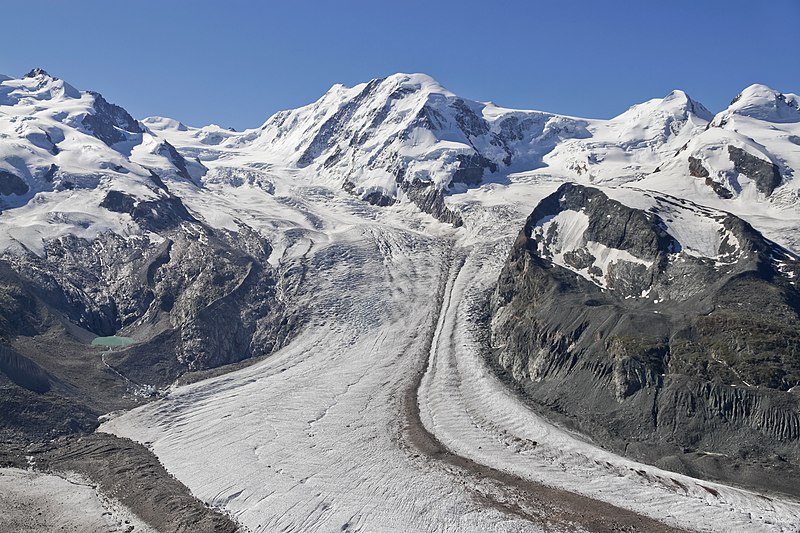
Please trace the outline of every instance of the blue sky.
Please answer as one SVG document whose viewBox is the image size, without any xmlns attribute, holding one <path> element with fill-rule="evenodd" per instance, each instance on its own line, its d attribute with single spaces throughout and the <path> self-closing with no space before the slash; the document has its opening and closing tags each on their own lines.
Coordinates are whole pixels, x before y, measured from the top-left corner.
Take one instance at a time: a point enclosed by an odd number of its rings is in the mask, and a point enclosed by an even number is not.
<svg viewBox="0 0 800 533">
<path fill-rule="evenodd" d="M 95 89 L 139 118 L 151 115 L 171 116 L 193 125 L 214 123 L 239 129 L 257 126 L 276 111 L 316 101 L 334 82 L 350 85 L 396 72 L 424 72 L 464 97 L 510 107 L 529 108 L 587 117 L 612 117 L 635 103 L 681 88 L 715 112 L 724 107 L 744 87 L 757 81 L 787 92 L 800 92 L 800 0 L 588 1 L 434 1 L 402 0 L 281 2 L 177 0 L 123 2 L 73 1 L 16 2 L 3 4 L 3 50 L 0 54 L 0 73 L 18 77 L 37 65 L 81 89 Z"/>
</svg>

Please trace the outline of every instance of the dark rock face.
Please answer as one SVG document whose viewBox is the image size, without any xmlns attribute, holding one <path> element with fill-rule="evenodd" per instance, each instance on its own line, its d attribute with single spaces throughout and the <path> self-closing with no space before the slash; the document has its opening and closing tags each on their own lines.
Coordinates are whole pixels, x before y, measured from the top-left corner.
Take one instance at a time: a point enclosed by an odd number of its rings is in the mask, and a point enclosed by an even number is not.
<svg viewBox="0 0 800 533">
<path fill-rule="evenodd" d="M 491 172 L 496 172 L 498 167 L 493 162 L 481 155 L 476 153 L 470 156 L 466 155 L 461 155 L 457 156 L 459 163 L 459 167 L 452 176 L 452 181 L 458 183 L 462 183 L 473 186 L 479 184 L 483 178 L 484 172 L 487 168 Z"/>
<path fill-rule="evenodd" d="M 50 76 L 44 69 L 40 68 L 35 68 L 30 71 L 24 75 L 24 78 L 33 78 L 39 76 L 45 76 L 49 77 Z"/>
<path fill-rule="evenodd" d="M 12 194 L 23 195 L 29 191 L 29 187 L 21 178 L 16 175 L 0 169 L 0 194 L 8 196 Z"/>
<path fill-rule="evenodd" d="M 187 162 L 179 152 L 168 141 L 164 141 L 157 147 L 157 153 L 168 158 L 178 171 L 179 176 L 188 181 L 193 181 L 187 167 Z"/>
<path fill-rule="evenodd" d="M 713 180 L 708 171 L 703 165 L 700 159 L 689 156 L 689 172 L 692 177 L 705 178 L 705 184 L 713 189 L 714 191 L 720 198 L 727 199 L 733 198 L 733 193 L 723 185 Z"/>
<path fill-rule="evenodd" d="M 141 201 L 112 190 L 102 204 L 109 210 L 128 213 L 138 225 L 157 234 L 158 243 L 145 236 L 122 237 L 109 232 L 91 241 L 70 235 L 45 242 L 44 255 L 6 255 L 0 258 L 0 440 L 29 442 L 95 429 L 99 414 L 134 406 L 186 373 L 211 369 L 271 353 L 286 343 L 302 319 L 302 315 L 287 308 L 289 297 L 304 274 L 301 268 L 278 273 L 268 262 L 272 247 L 254 231 L 244 226 L 236 233 L 208 228 L 186 210 L 179 198 L 171 196 L 151 201 Z M 89 345 L 93 337 L 117 334 L 134 338 L 135 344 L 113 350 Z"/>
<path fill-rule="evenodd" d="M 369 203 L 373 205 L 384 207 L 395 204 L 397 200 L 379 191 L 374 191 L 364 195 L 363 199 Z"/>
<path fill-rule="evenodd" d="M 150 178 L 154 185 L 163 191 L 169 194 L 169 189 L 158 174 L 152 170 L 149 170 Z"/>
<path fill-rule="evenodd" d="M 199 223 L 188 211 L 179 198 L 173 196 L 151 201 L 139 201 L 124 193 L 112 190 L 108 192 L 105 198 L 100 205 L 111 211 L 129 214 L 142 228 L 157 232 L 174 228 L 184 222 Z"/>
<path fill-rule="evenodd" d="M 333 146 L 337 139 L 337 136 L 347 132 L 347 122 L 355 113 L 361 104 L 371 96 L 378 88 L 383 80 L 377 79 L 367 84 L 365 88 L 354 98 L 343 106 L 320 127 L 317 133 L 312 141 L 298 160 L 298 166 L 305 167 L 309 165 L 325 151 Z"/>
<path fill-rule="evenodd" d="M 412 202 L 418 206 L 422 211 L 430 214 L 440 221 L 451 224 L 456 227 L 463 226 L 463 221 L 459 213 L 450 209 L 445 205 L 443 192 L 437 189 L 430 183 L 421 182 L 423 181 L 416 179 L 412 182 L 404 181 L 401 185 L 402 189 Z"/>
<path fill-rule="evenodd" d="M 370 204 L 382 207 L 386 207 L 394 204 L 397 202 L 396 198 L 388 195 L 379 190 L 375 190 L 364 194 L 361 198 Z M 345 180 L 341 188 L 351 194 L 357 195 L 356 190 L 356 186 L 350 180 Z"/>
<path fill-rule="evenodd" d="M 108 102 L 98 93 L 90 92 L 95 98 L 93 106 L 95 113 L 86 115 L 82 120 L 82 125 L 92 132 L 94 136 L 110 146 L 127 138 L 125 134 L 138 134 L 143 132 L 140 124 L 121 107 Z"/>
<path fill-rule="evenodd" d="M 456 110 L 455 119 L 462 130 L 469 136 L 474 136 L 484 135 L 488 133 L 490 129 L 485 120 L 480 116 L 465 102 L 461 99 L 457 99 L 450 105 Z"/>
<path fill-rule="evenodd" d="M 703 166 L 701 160 L 691 156 L 688 158 L 689 164 L 689 169 L 690 175 L 696 177 L 705 178 L 709 177 L 709 173 L 707 169 Z"/>
<path fill-rule="evenodd" d="M 726 199 L 730 199 L 734 196 L 732 192 L 728 189 L 719 183 L 715 181 L 710 178 L 705 178 L 705 184 L 712 188 L 713 191 L 721 198 Z"/>
<path fill-rule="evenodd" d="M 740 173 L 744 174 L 754 181 L 758 190 L 768 196 L 779 186 L 782 180 L 779 169 L 775 164 L 763 160 L 751 155 L 743 150 L 733 146 L 729 145 L 728 150 L 730 159 L 734 164 L 735 170 Z"/>
<path fill-rule="evenodd" d="M 711 260 L 678 253 L 681 246 L 666 232 L 659 215 L 635 210 L 608 199 L 599 191 L 567 183 L 537 206 L 514 244 L 491 302 L 493 363 L 532 403 L 586 433 L 604 446 L 666 467 L 717 478 L 769 486 L 769 472 L 761 467 L 775 454 L 797 463 L 800 458 L 800 397 L 789 390 L 800 382 L 800 293 L 792 282 L 800 272 L 800 262 L 732 214 L 720 222 L 738 240 L 738 248 L 726 240 L 719 245 L 724 259 Z M 536 231 L 537 223 L 564 210 L 582 210 L 590 220 L 585 238 L 648 259 L 652 265 L 637 271 L 618 272 L 620 265 L 605 274 L 606 289 L 552 262 L 541 246 L 548 235 Z M 703 463 L 701 452 L 725 453 L 729 461 L 710 470 Z M 584 266 L 593 259 L 578 253 L 563 260 L 574 269 Z M 785 475 L 800 480 L 800 471 L 786 468 Z"/>
</svg>

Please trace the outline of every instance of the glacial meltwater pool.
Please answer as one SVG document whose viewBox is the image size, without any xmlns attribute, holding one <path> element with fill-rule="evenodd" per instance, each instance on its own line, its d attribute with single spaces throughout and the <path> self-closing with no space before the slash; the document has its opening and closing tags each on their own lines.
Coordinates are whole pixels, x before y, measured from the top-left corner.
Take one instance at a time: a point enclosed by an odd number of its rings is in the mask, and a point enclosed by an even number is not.
<svg viewBox="0 0 800 533">
<path fill-rule="evenodd" d="M 107 336 L 105 337 L 97 337 L 92 340 L 91 344 L 95 346 L 119 347 L 131 345 L 135 342 L 132 338 L 128 337 L 120 336 Z"/>
</svg>

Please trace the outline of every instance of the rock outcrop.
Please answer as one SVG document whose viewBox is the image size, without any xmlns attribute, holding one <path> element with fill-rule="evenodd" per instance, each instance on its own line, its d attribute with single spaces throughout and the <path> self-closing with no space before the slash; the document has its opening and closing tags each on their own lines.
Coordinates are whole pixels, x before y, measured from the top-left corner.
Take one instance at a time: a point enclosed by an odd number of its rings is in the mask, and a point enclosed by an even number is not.
<svg viewBox="0 0 800 533">
<path fill-rule="evenodd" d="M 800 268 L 797 258 L 768 240 L 739 218 L 662 198 L 648 210 L 630 207 L 598 190 L 568 183 L 537 205 L 512 248 L 492 300 L 493 362 L 529 399 L 615 451 L 697 474 L 699 457 L 719 453 L 731 460 L 708 476 L 741 481 L 750 466 L 769 463 L 777 457 L 796 463 L 800 457 L 800 310 L 800 294 L 795 284 Z M 701 252 L 680 230 L 698 230 L 699 222 L 683 220 L 692 226 L 677 227 L 676 220 L 688 213 L 680 210 L 690 209 L 710 222 L 704 242 L 717 235 L 714 245 Z"/>
<path fill-rule="evenodd" d="M 277 272 L 268 262 L 272 249 L 269 243 L 245 226 L 237 233 L 210 228 L 190 214 L 176 196 L 156 201 L 138 201 L 121 192 L 111 191 L 101 205 L 111 211 L 128 213 L 136 224 L 152 234 L 124 237 L 110 232 L 91 240 L 68 235 L 45 242 L 44 254 L 7 254 L 0 259 L 0 385 L 0 439 L 35 439 L 93 429 L 101 413 L 134 405 L 187 372 L 204 370 L 271 353 L 288 341 L 300 317 L 279 300 L 278 293 L 288 291 L 299 281 L 292 273 Z M 112 350 L 89 344 L 95 336 L 131 336 L 133 345 Z"/>
</svg>

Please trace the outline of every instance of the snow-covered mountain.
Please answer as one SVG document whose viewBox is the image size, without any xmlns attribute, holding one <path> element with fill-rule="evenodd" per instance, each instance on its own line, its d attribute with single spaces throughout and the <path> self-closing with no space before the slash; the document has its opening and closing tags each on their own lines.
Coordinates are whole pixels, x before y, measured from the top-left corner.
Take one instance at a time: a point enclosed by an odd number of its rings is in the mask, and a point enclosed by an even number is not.
<svg viewBox="0 0 800 533">
<path fill-rule="evenodd" d="M 800 115 L 797 95 L 785 95 L 761 85 L 750 86 L 716 117 L 680 90 L 635 106 L 611 120 L 580 119 L 536 111 L 513 110 L 460 98 L 423 74 L 398 74 L 349 88 L 337 84 L 316 102 L 302 108 L 277 113 L 257 129 L 235 132 L 215 126 L 190 128 L 175 120 L 153 117 L 140 122 L 98 94 L 79 90 L 37 68 L 21 79 L 4 78 L 0 87 L 2 142 L 0 146 L 1 195 L 4 208 L 31 207 L 29 200 L 37 196 L 36 205 L 57 203 L 71 194 L 51 195 L 78 188 L 85 199 L 116 187 L 137 198 L 151 199 L 163 194 L 159 179 L 176 179 L 197 184 L 259 182 L 269 187 L 266 168 L 313 175 L 316 182 L 341 188 L 371 203 L 383 206 L 410 200 L 441 219 L 459 223 L 460 216 L 446 207 L 443 196 L 518 172 L 557 176 L 566 180 L 610 186 L 628 185 L 709 200 L 719 199 L 776 207 L 795 206 L 799 191 L 793 175 L 800 162 Z M 86 201 L 80 225 L 123 231 L 121 222 L 97 211 L 97 201 Z M 3 247 L 20 240 L 33 249 L 40 246 L 17 230 L 13 236 L 3 236 Z M 48 223 L 31 212 L 27 224 L 34 234 Z"/>
<path fill-rule="evenodd" d="M 539 418 L 485 366 L 486 341 L 493 335 L 493 368 L 555 416 L 566 419 L 611 449 L 657 463 L 668 470 L 795 493 L 800 473 L 787 466 L 778 480 L 766 459 L 774 452 L 796 459 L 798 366 L 794 360 L 800 218 L 800 113 L 797 96 L 753 84 L 716 116 L 680 90 L 640 104 L 609 120 L 585 119 L 537 111 L 507 109 L 459 97 L 423 74 L 398 74 L 348 88 L 337 84 L 315 103 L 272 115 L 261 127 L 239 132 L 213 125 L 197 128 L 163 116 L 137 120 L 120 107 L 36 69 L 21 79 L 0 78 L 0 423 L 12 416 L 29 423 L 0 425 L 0 437 L 22 442 L 95 429 L 100 415 L 169 395 L 104 427 L 148 444 L 171 471 L 209 504 L 225 507 L 251 528 L 333 530 L 356 523 L 366 531 L 397 521 L 425 531 L 440 522 L 453 530 L 494 528 L 499 510 L 462 513 L 471 492 L 454 486 L 450 467 L 439 470 L 407 451 L 439 446 L 469 459 L 462 465 L 490 465 L 495 479 L 546 483 L 684 527 L 783 528 L 800 516 L 800 507 L 635 463 L 598 449 Z M 170 389 L 173 384 L 219 373 L 218 367 L 273 354 L 256 366 L 194 387 Z M 408 486 L 402 506 L 382 496 L 363 508 L 376 486 Z M 746 456 L 708 467 L 707 455 L 731 454 L 739 437 L 748 447 Z M 108 351 L 88 345 L 95 337 L 124 336 L 132 345 Z M 188 453 L 213 456 L 208 471 L 185 460 Z M 427 432 L 432 442 L 416 449 L 414 442 Z M 436 473 L 421 481 L 419 467 Z"/>
<path fill-rule="evenodd" d="M 121 191 L 141 201 L 159 201 L 170 197 L 162 179 L 197 180 L 204 171 L 201 165 L 186 160 L 167 142 L 151 133 L 121 107 L 109 103 L 98 93 L 80 91 L 40 69 L 35 69 L 20 79 L 4 79 L 0 84 L 0 206 L 6 219 L 0 239 L 0 246 L 4 249 L 20 246 L 41 253 L 44 240 L 67 234 L 92 237 L 110 230 L 120 234 L 130 233 L 129 218 L 100 207 L 109 190 Z"/>
<path fill-rule="evenodd" d="M 797 95 L 780 93 L 763 85 L 752 85 L 735 98 L 727 109 L 717 114 L 704 130 L 693 136 L 678 150 L 673 158 L 664 161 L 659 168 L 666 176 L 650 176 L 641 186 L 667 189 L 669 177 L 688 173 L 700 183 L 704 183 L 723 199 L 741 199 L 746 202 L 762 202 L 766 200 L 778 206 L 797 204 L 798 186 L 794 178 L 795 170 L 800 162 L 800 106 Z"/>
<path fill-rule="evenodd" d="M 637 187 L 696 196 L 714 204 L 714 198 L 778 207 L 795 206 L 798 188 L 792 171 L 800 161 L 797 98 L 756 84 L 746 89 L 728 108 L 715 116 L 680 90 L 632 107 L 611 120 L 582 119 L 535 111 L 512 110 L 460 98 L 423 75 L 398 74 L 351 88 L 336 85 L 315 103 L 299 109 L 277 113 L 260 128 L 237 133 L 214 126 L 194 129 L 167 119 L 153 118 L 143 121 L 190 156 L 228 166 L 272 165 L 314 174 L 319 182 L 337 185 L 372 203 L 384 205 L 411 200 L 445 221 L 458 220 L 440 206 L 431 207 L 435 194 L 462 191 L 485 180 L 501 180 L 510 173 L 529 172 L 582 182 L 612 186 L 631 184 Z"/>
</svg>

